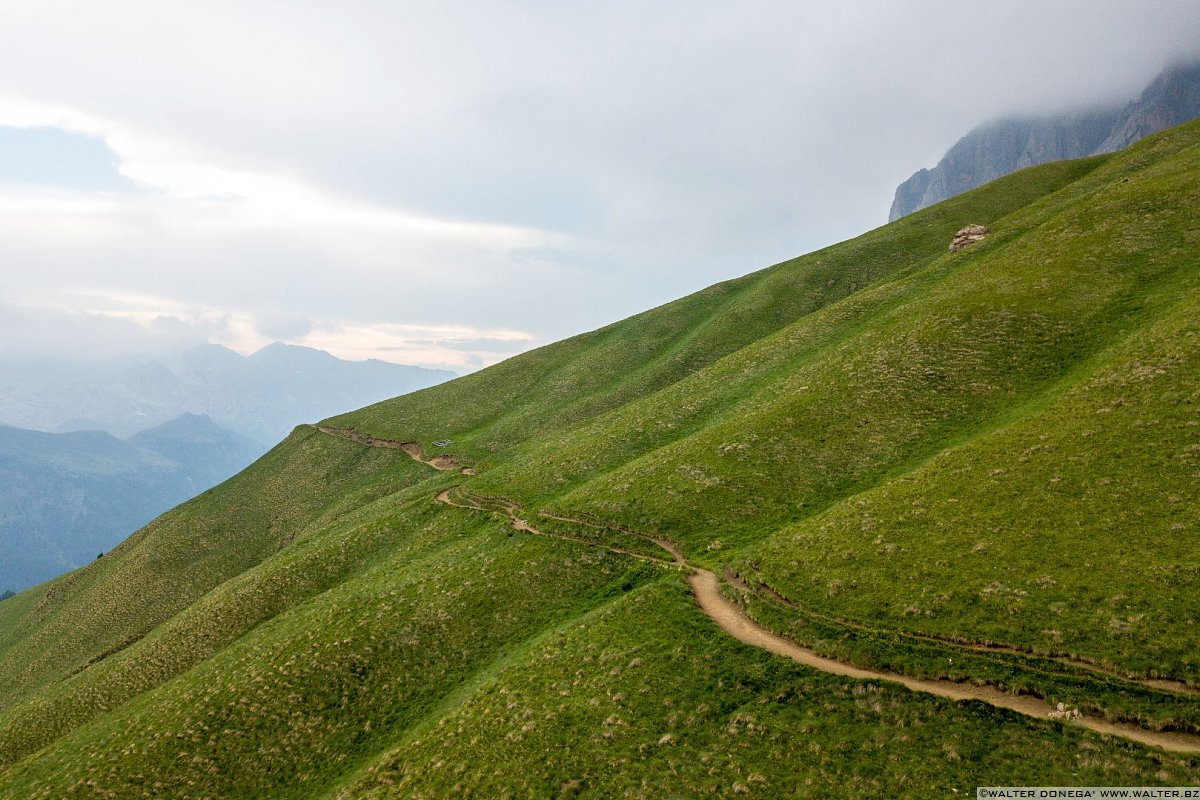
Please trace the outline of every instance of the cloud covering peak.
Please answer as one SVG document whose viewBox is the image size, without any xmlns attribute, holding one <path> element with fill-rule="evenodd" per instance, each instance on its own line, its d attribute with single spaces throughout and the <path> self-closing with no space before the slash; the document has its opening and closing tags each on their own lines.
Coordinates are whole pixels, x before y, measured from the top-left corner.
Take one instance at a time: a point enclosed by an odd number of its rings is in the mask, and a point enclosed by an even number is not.
<svg viewBox="0 0 1200 800">
<path fill-rule="evenodd" d="M 370 356 L 464 369 L 606 322 L 720 280 L 855 234 L 884 219 L 893 186 L 981 120 L 1004 113 L 1080 106 L 1130 96 L 1170 59 L 1195 53 L 1200 7 L 1193 2 L 997 2 L 965 12 L 955 3 L 723 4 L 617 2 L 598 6 L 536 2 L 283 4 L 114 2 L 101 6 L 50 0 L 9 10 L 0 33 L 0 134 L 61 147 L 49 168 L 0 162 L 0 257 L 6 329 L 22 331 L 9 349 L 60 348 L 48 325 L 18 327 L 40 313 L 92 332 L 92 348 L 156 347 L 166 325 L 181 337 L 222 342 L 245 352 L 279 337 L 349 356 Z"/>
</svg>

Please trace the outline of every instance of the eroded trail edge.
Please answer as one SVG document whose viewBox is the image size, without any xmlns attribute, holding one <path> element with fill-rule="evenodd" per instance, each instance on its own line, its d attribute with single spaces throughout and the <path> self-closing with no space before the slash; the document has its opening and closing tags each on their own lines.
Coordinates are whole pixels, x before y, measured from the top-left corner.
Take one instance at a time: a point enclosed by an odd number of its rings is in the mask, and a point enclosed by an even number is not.
<svg viewBox="0 0 1200 800">
<path fill-rule="evenodd" d="M 438 455 L 426 459 L 423 446 L 415 441 L 404 442 L 379 438 L 351 427 L 345 428 L 317 425 L 311 425 L 316 431 L 367 446 L 388 449 L 397 449 L 403 451 L 414 460 L 441 471 L 459 471 L 463 474 L 475 474 L 472 469 L 460 466 L 452 455 Z"/>
<path fill-rule="evenodd" d="M 491 508 L 468 495 L 461 500 L 455 499 L 452 488 L 438 491 L 435 500 L 449 506 L 501 516 L 516 530 L 590 546 L 602 547 L 612 552 L 654 563 L 675 565 L 689 573 L 687 579 L 700 609 L 724 631 L 743 643 L 760 648 L 820 671 L 852 679 L 884 681 L 899 684 L 910 690 L 958 701 L 975 700 L 1042 720 L 1053 720 L 1086 728 L 1098 733 L 1122 738 L 1175 753 L 1200 753 L 1200 735 L 1154 731 L 1130 724 L 1113 722 L 1089 716 L 1061 716 L 1062 709 L 1053 708 L 1042 699 L 1026 695 L 1012 695 L 992 687 L 942 680 L 916 678 L 897 673 L 857 667 L 825 656 L 771 632 L 750 618 L 743 609 L 724 595 L 721 581 L 714 573 L 689 563 L 673 542 L 623 528 L 543 511 L 540 516 L 593 527 L 612 527 L 653 542 L 669 554 L 671 559 L 659 558 L 590 540 L 538 529 L 523 516 L 521 506 L 511 501 L 492 501 L 499 509 Z M 415 460 L 439 470 L 459 470 L 459 466 L 452 456 L 440 456 L 427 460 L 419 443 L 380 439 L 353 429 L 342 429 L 313 425 L 319 431 L 368 446 L 402 450 Z"/>
<path fill-rule="evenodd" d="M 991 687 L 940 680 L 920 679 L 896 673 L 859 668 L 824 656 L 768 631 L 749 618 L 740 607 L 723 595 L 720 582 L 714 574 L 706 570 L 696 568 L 688 579 L 701 608 L 726 632 L 743 642 L 789 658 L 799 663 L 829 673 L 856 679 L 887 681 L 900 684 L 913 691 L 923 692 L 954 700 L 977 700 L 1040 719 L 1052 719 L 1051 714 L 1060 713 L 1043 700 L 1030 696 L 1012 695 Z M 1124 738 L 1172 752 L 1185 753 L 1200 752 L 1200 737 L 1190 734 L 1153 731 L 1129 724 L 1115 723 L 1089 716 L 1067 717 L 1060 721 L 1078 725 L 1100 733 Z"/>
</svg>

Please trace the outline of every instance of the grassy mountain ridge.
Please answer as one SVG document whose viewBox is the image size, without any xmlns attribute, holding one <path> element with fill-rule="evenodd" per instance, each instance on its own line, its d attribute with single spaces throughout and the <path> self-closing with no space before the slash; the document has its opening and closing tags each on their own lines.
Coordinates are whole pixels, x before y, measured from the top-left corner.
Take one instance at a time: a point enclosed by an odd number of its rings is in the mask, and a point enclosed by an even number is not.
<svg viewBox="0 0 1200 800">
<path fill-rule="evenodd" d="M 236 477 L 155 520 L 105 556 L 85 568 L 45 584 L 37 602 L 19 622 L 0 631 L 0 666 L 9 677 L 3 685 L 0 701 L 6 704 L 51 680 L 61 679 L 98 657 L 144 635 L 222 583 L 241 574 L 285 546 L 289 537 L 298 537 L 309 526 L 333 519 L 387 491 L 378 482 L 394 470 L 412 469 L 377 452 L 348 447 L 339 441 L 300 432 Z"/>
<path fill-rule="evenodd" d="M 996 219 L 1088 174 L 1106 159 L 1098 158 L 1050 165 L 999 180 L 995 191 L 973 192 L 924 212 L 921 219 L 889 225 L 842 244 L 723 283 L 601 329 L 553 344 L 465 377 L 405 396 L 404 402 L 389 400 L 331 420 L 359 425 L 385 438 L 418 439 L 434 424 L 458 435 L 454 449 L 467 457 L 481 457 L 538 434 L 588 418 L 663 387 L 877 281 L 924 264 L 943 255 L 948 239 L 944 231 L 977 219 Z"/>
<path fill-rule="evenodd" d="M 698 611 L 678 570 L 606 550 L 604 533 L 646 532 L 674 540 L 692 561 L 777 592 L 727 590 L 764 624 L 847 660 L 914 674 L 983 681 L 1154 727 L 1198 728 L 1196 695 L 1153 678 L 1200 684 L 1190 630 L 1197 613 L 1196 486 L 1197 344 L 1200 125 L 1161 133 L 1120 154 L 1029 169 L 834 247 L 749 275 L 461 379 L 327 421 L 439 453 L 435 440 L 478 475 L 433 471 L 397 449 L 372 448 L 303 427 L 246 472 L 163 517 L 89 568 L 0 603 L 0 670 L 16 679 L 0 688 L 0 797 L 121 796 L 687 796 L 712 795 L 918 797 L 1002 783 L 1188 783 L 1200 776 L 1200 761 L 975 703 L 955 703 L 895 687 L 816 673 L 729 638 Z M 434 495 L 461 482 L 466 491 L 590 521 L 600 529 L 555 522 L 593 545 L 528 535 L 485 513 L 435 504 Z M 945 251 L 952 233 L 969 221 L 989 224 L 990 238 L 958 254 Z M 969 649 L 984 641 L 1010 650 Z"/>
</svg>

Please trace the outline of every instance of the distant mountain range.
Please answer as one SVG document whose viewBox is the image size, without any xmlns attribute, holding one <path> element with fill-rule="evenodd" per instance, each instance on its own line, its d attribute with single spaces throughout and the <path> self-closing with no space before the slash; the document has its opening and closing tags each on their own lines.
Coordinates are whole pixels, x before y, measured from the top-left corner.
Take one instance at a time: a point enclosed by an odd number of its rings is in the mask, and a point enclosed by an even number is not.
<svg viewBox="0 0 1200 800">
<path fill-rule="evenodd" d="M 1146 87 L 1139 98 L 1121 107 L 1101 108 L 1049 116 L 1007 118 L 980 126 L 959 140 L 933 169 L 920 169 L 897 188 L 889 216 L 891 221 L 1031 165 L 1117 151 L 1144 137 L 1200 116 L 1200 66 L 1199 62 L 1169 67 Z"/>
<path fill-rule="evenodd" d="M 320 350 L 276 343 L 245 357 L 220 345 L 199 346 L 170 358 L 141 362 L 116 362 L 100 364 L 38 360 L 10 360 L 0 364 L 0 420 L 9 425 L 52 432 L 102 430 L 124 438 L 188 413 L 207 415 L 218 424 L 256 441 L 263 451 L 299 424 L 410 392 L 456 377 L 452 372 L 375 361 L 347 362 Z"/>
<path fill-rule="evenodd" d="M 263 449 L 254 441 L 222 427 L 203 415 L 185 415 L 123 440 L 101 431 L 50 433 L 0 426 L 0 591 L 21 589 L 87 563 L 163 512 L 238 472 L 260 455 Z"/>
</svg>

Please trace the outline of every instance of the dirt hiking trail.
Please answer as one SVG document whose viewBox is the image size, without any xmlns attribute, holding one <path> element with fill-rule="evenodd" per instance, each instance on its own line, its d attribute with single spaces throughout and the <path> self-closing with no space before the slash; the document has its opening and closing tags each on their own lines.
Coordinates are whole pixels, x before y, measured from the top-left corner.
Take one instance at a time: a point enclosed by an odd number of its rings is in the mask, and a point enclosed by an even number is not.
<svg viewBox="0 0 1200 800">
<path fill-rule="evenodd" d="M 436 500 L 444 504 L 459 508 L 501 515 L 508 519 L 514 530 L 590 546 L 599 546 L 611 552 L 628 556 L 652 563 L 674 565 L 676 562 L 613 546 L 600 544 L 594 541 L 559 533 L 542 531 L 534 527 L 525 520 L 516 515 L 517 508 L 508 513 L 500 514 L 477 503 L 469 501 L 465 502 L 456 501 L 451 495 L 452 489 L 446 489 L 436 494 Z"/>
<path fill-rule="evenodd" d="M 1021 656 L 1035 656 L 1099 675 L 1117 681 L 1125 681 L 1165 693 L 1193 696 L 1200 695 L 1200 690 L 1177 680 L 1130 676 L 1089 661 L 1063 654 L 1044 654 L 1002 643 L 987 641 L 975 641 L 955 636 L 938 635 L 919 631 L 905 631 L 901 633 L 905 637 L 978 653 L 1003 653 Z M 764 595 L 771 601 L 795 611 L 802 615 L 830 624 L 871 634 L 897 634 L 895 630 L 873 627 L 856 621 L 822 613 L 801 605 L 787 597 L 776 588 L 761 580 L 751 581 L 727 569 L 724 576 L 726 582 L 748 593 Z"/>
<path fill-rule="evenodd" d="M 743 642 L 789 658 L 804 665 L 832 674 L 863 680 L 881 680 L 898 683 L 913 691 L 923 692 L 954 700 L 977 700 L 1036 718 L 1050 719 L 1052 713 L 1063 713 L 1036 697 L 1025 695 L 1012 695 L 991 687 L 937 680 L 919 679 L 896 673 L 859 668 L 818 654 L 768 631 L 749 618 L 740 607 L 725 597 L 718 578 L 707 570 L 695 569 L 688 579 L 701 607 L 723 630 Z M 1062 719 L 1104 734 L 1117 736 L 1178 753 L 1200 752 L 1200 737 L 1194 735 L 1158 732 L 1127 724 L 1114 723 L 1092 717 L 1068 717 Z"/>
<path fill-rule="evenodd" d="M 438 491 L 435 500 L 449 506 L 501 516 L 516 530 L 585 545 L 602 547 L 612 552 L 654 563 L 675 565 L 687 572 L 687 580 L 701 610 L 725 632 L 742 642 L 790 659 L 805 666 L 831 674 L 859 680 L 876 680 L 899 684 L 911 690 L 957 701 L 975 700 L 1042 720 L 1054 720 L 1083 727 L 1098 733 L 1122 738 L 1175 753 L 1200 753 L 1200 735 L 1149 730 L 1132 724 L 1111 722 L 1062 708 L 1053 708 L 1045 700 L 1029 695 L 1012 695 L 995 688 L 946 680 L 920 679 L 893 672 L 860 668 L 819 654 L 769 631 L 750 618 L 742 608 L 724 595 L 721 581 L 714 573 L 690 564 L 674 543 L 617 525 L 542 511 L 543 517 L 590 527 L 619 530 L 655 543 L 672 557 L 668 560 L 559 533 L 539 530 L 525 519 L 520 505 L 510 500 L 494 498 L 477 498 L 464 493 L 460 501 L 451 494 L 460 486 Z M 342 429 L 313 425 L 318 431 L 369 446 L 401 450 L 416 460 L 438 470 L 459 470 L 466 474 L 475 474 L 460 467 L 452 456 L 445 455 L 426 460 L 420 443 L 380 439 L 352 428 Z M 489 502 L 500 509 L 486 507 Z"/>
<path fill-rule="evenodd" d="M 311 427 L 323 433 L 371 447 L 401 450 L 417 461 L 440 471 L 460 470 L 462 474 L 474 474 L 474 470 L 460 466 L 451 455 L 438 455 L 429 459 L 425 458 L 423 447 L 419 442 L 402 442 L 378 438 L 353 428 L 337 428 L 313 424 Z"/>
</svg>

